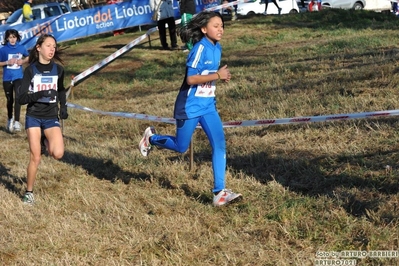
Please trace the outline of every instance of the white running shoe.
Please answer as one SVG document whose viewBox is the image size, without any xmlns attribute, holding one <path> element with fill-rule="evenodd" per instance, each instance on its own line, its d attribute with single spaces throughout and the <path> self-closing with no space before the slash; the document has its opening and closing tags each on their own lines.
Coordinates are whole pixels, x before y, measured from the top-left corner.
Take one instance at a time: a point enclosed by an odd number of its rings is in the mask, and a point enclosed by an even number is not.
<svg viewBox="0 0 399 266">
<path fill-rule="evenodd" d="M 34 198 L 34 196 L 32 192 L 26 192 L 24 196 L 23 197 L 23 202 L 24 204 L 33 205 L 35 201 Z"/>
<path fill-rule="evenodd" d="M 265 11 L 261 14 L 266 15 L 267 15 L 267 12 Z"/>
<path fill-rule="evenodd" d="M 13 128 L 15 132 L 20 132 L 21 130 L 22 125 L 21 124 L 19 121 L 15 121 L 14 123 L 14 127 Z"/>
<path fill-rule="evenodd" d="M 139 144 L 139 149 L 142 155 L 147 157 L 151 149 L 151 146 L 149 138 L 155 134 L 155 128 L 153 127 L 149 127 L 144 131 L 143 136 Z"/>
<path fill-rule="evenodd" d="M 232 192 L 230 189 L 222 189 L 218 194 L 214 196 L 213 201 L 213 205 L 216 206 L 222 206 L 228 203 L 231 203 L 232 201 L 240 199 L 243 196 L 240 194 Z"/>
<path fill-rule="evenodd" d="M 13 118 L 9 119 L 8 118 L 6 130 L 10 132 L 13 132 L 14 128 L 14 123 Z"/>
</svg>

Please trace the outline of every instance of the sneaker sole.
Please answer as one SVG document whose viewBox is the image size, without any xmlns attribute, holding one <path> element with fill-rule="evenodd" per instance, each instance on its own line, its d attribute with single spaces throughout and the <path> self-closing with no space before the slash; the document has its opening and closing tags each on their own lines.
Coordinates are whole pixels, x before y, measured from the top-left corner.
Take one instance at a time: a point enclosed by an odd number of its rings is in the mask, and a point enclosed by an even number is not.
<svg viewBox="0 0 399 266">
<path fill-rule="evenodd" d="M 147 130 L 148 130 L 149 128 L 153 135 L 154 133 L 155 135 L 155 129 L 153 127 L 149 127 L 144 131 L 143 136 L 139 143 L 139 149 L 142 155 L 146 157 L 147 156 L 148 156 L 151 150 L 151 146 L 145 147 L 144 148 L 144 144 L 146 141 Z"/>
<path fill-rule="evenodd" d="M 145 141 L 145 135 L 141 140 L 139 144 L 139 149 L 142 155 L 146 157 L 147 156 L 148 156 L 150 149 L 151 148 L 144 148 L 144 147 L 142 148 L 143 145 Z"/>
<path fill-rule="evenodd" d="M 228 205 L 241 201 L 243 198 L 241 194 L 237 194 L 236 197 L 235 197 L 229 201 L 223 204 L 219 205 L 212 204 L 216 207 L 220 207 Z"/>
</svg>

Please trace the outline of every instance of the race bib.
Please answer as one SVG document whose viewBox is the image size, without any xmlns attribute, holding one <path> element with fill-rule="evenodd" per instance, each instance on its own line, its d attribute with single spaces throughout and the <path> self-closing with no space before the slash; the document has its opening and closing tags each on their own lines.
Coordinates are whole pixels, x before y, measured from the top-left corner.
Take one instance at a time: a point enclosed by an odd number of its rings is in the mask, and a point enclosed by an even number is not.
<svg viewBox="0 0 399 266">
<path fill-rule="evenodd" d="M 33 91 L 36 92 L 53 89 L 51 90 L 57 90 L 58 78 L 58 76 L 49 76 L 35 75 L 33 79 Z M 49 103 L 56 103 L 56 98 L 44 97 L 43 97 L 38 100 L 38 102 Z"/>
<path fill-rule="evenodd" d="M 12 59 L 19 60 L 17 59 L 22 59 L 22 54 L 18 53 L 19 54 L 8 54 L 8 61 L 10 61 Z M 7 65 L 7 69 L 19 69 L 21 66 L 16 63 L 12 65 Z"/>
<path fill-rule="evenodd" d="M 215 81 L 212 81 L 201 84 L 199 84 L 198 83 L 197 88 L 195 95 L 197 97 L 215 97 L 215 92 L 216 88 Z M 211 73 L 216 73 L 216 71 L 210 72 L 207 70 L 203 72 L 202 71 L 201 75 L 207 75 Z"/>
</svg>

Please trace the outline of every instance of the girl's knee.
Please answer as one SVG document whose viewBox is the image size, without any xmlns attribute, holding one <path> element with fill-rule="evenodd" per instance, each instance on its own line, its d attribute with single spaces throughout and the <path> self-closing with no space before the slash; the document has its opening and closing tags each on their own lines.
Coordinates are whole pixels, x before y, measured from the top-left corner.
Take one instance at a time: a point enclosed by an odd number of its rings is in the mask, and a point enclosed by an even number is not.
<svg viewBox="0 0 399 266">
<path fill-rule="evenodd" d="M 49 155 L 55 159 L 58 160 L 62 158 L 64 154 L 64 150 L 62 149 L 54 149 L 56 150 L 51 150 L 49 151 Z"/>
<path fill-rule="evenodd" d="M 63 157 L 64 153 L 65 152 L 55 152 L 50 155 L 54 158 L 54 159 L 59 160 Z"/>
<path fill-rule="evenodd" d="M 38 156 L 32 156 L 30 159 L 30 163 L 36 166 L 37 167 L 38 167 L 41 161 L 41 155 L 36 155 Z"/>
<path fill-rule="evenodd" d="M 188 147 L 189 146 L 185 147 L 177 147 L 177 150 L 176 151 L 180 153 L 183 153 L 187 151 Z"/>
</svg>

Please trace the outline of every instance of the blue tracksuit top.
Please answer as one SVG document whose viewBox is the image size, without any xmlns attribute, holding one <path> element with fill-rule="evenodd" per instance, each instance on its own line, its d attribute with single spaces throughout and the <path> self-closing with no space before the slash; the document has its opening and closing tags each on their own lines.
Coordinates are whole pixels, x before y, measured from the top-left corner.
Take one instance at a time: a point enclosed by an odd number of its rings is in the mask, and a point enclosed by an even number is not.
<svg viewBox="0 0 399 266">
<path fill-rule="evenodd" d="M 196 43 L 190 52 L 187 57 L 185 77 L 180 89 L 175 103 L 174 112 L 174 119 L 189 119 L 201 116 L 208 113 L 216 111 L 216 101 L 215 97 L 216 81 L 208 82 L 204 84 L 188 85 L 186 81 L 187 77 L 195 75 L 206 75 L 217 72 L 220 65 L 222 49 L 219 43 L 214 44 L 205 37 L 203 37 L 200 41 Z"/>
<path fill-rule="evenodd" d="M 14 46 L 9 43 L 5 44 L 0 50 L 0 62 L 3 62 L 8 60 L 12 58 L 22 59 L 22 57 L 26 57 L 29 55 L 28 52 L 25 47 L 17 42 Z M 23 71 L 22 66 L 19 66 L 15 64 L 16 65 L 10 66 L 3 66 L 3 81 L 13 81 L 18 79 L 22 79 L 23 75 Z"/>
</svg>

